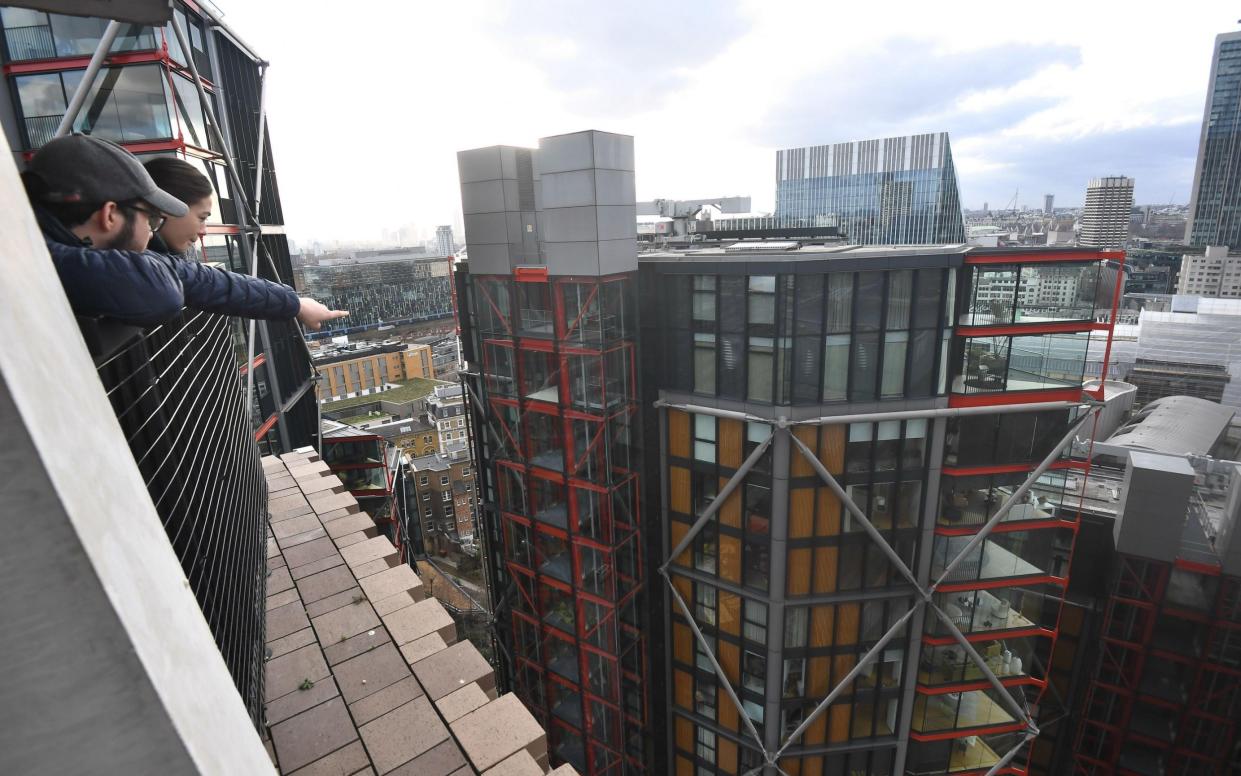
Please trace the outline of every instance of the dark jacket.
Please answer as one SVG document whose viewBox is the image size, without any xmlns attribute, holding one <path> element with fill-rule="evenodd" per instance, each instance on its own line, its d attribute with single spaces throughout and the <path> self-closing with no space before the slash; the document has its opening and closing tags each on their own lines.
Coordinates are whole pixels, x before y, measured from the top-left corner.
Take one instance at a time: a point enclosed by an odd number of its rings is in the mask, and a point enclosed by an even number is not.
<svg viewBox="0 0 1241 776">
<path fill-rule="evenodd" d="M 262 279 L 218 269 L 173 255 L 149 251 L 104 250 L 90 247 L 47 212 L 36 206 L 35 211 L 50 254 L 72 308 L 79 315 L 108 318 L 130 324 L 148 326 L 159 324 L 176 315 L 183 307 L 228 315 L 269 320 L 288 320 L 296 317 L 301 303 L 295 291 L 289 287 Z"/>
</svg>

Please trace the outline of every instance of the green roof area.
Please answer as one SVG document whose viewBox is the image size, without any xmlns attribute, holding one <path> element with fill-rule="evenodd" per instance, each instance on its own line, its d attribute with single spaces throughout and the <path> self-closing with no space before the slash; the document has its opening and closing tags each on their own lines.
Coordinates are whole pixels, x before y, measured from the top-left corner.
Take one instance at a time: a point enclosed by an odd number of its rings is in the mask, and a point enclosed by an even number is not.
<svg viewBox="0 0 1241 776">
<path fill-rule="evenodd" d="M 366 414 L 335 419 L 337 422 L 349 425 L 357 425 L 363 423 L 374 421 L 378 417 L 383 417 Z"/>
<path fill-rule="evenodd" d="M 323 412 L 336 412 L 350 408 L 374 403 L 380 400 L 397 403 L 403 403 L 422 398 L 430 394 L 437 385 L 449 384 L 445 382 L 421 378 L 414 378 L 398 384 L 400 386 L 381 393 L 329 402 L 322 405 Z"/>
</svg>

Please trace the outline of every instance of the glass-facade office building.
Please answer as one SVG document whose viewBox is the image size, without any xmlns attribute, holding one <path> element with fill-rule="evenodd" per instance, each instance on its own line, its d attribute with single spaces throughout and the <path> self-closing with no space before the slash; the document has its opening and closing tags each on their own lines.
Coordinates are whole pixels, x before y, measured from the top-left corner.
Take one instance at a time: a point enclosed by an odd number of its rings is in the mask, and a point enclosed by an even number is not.
<svg viewBox="0 0 1241 776">
<path fill-rule="evenodd" d="M 740 243 L 615 258 L 603 202 L 619 202 L 614 148 L 596 146 L 593 158 L 579 135 L 551 139 L 532 152 L 524 198 L 516 148 L 463 152 L 460 158 L 469 261 L 456 278 L 483 499 L 484 557 L 495 590 L 505 679 L 548 726 L 552 756 L 586 773 L 984 774 L 1016 749 L 1006 773 L 1024 773 L 1028 748 L 1020 745 L 1045 686 L 1067 575 L 1076 517 L 1047 508 L 1075 463 L 1056 454 L 1081 428 L 1085 350 L 1062 343 L 1108 325 L 1095 322 L 1096 304 L 1021 295 L 1022 277 L 1078 276 L 1120 256 L 1094 250 L 979 251 L 958 245 L 903 249 Z M 557 206 L 589 197 L 587 221 L 572 223 Z M 573 161 L 544 157 L 548 142 Z"/>
<path fill-rule="evenodd" d="M 184 31 L 191 51 L 183 51 L 170 25 L 157 28 L 136 24 L 123 24 L 74 124 L 72 130 L 117 142 L 138 156 L 174 155 L 197 166 L 215 186 L 212 211 L 198 258 L 244 273 L 251 272 L 238 241 L 241 219 L 238 200 L 253 202 L 256 171 L 261 159 L 263 172 L 262 195 L 258 215 L 264 230 L 259 240 L 263 257 L 258 264 L 260 275 L 292 286 L 293 276 L 269 134 L 259 149 L 260 59 L 225 32 L 212 29 L 212 18 L 193 7 L 177 4 L 172 12 Z M 106 19 L 69 16 L 22 8 L 0 7 L 4 63 L 0 89 L 0 120 L 11 147 L 26 159 L 51 138 L 107 25 Z M 263 452 L 281 452 L 316 443 L 318 418 L 310 356 L 299 339 L 296 321 L 258 321 L 254 362 L 247 364 L 246 326 L 234 319 L 233 334 L 240 370 L 254 369 L 253 424 Z M 232 191 L 216 139 L 210 133 L 188 65 L 194 62 L 235 156 L 243 191 Z"/>
<path fill-rule="evenodd" d="M 1241 247 L 1241 161 L 1235 152 L 1241 140 L 1241 32 L 1219 34 L 1216 38 L 1202 125 L 1185 239 L 1189 245 Z"/>
<path fill-rule="evenodd" d="M 776 221 L 784 226 L 837 226 L 847 242 L 863 245 L 904 245 L 964 243 L 965 233 L 954 166 L 947 132 L 778 150 L 776 162 Z"/>
</svg>

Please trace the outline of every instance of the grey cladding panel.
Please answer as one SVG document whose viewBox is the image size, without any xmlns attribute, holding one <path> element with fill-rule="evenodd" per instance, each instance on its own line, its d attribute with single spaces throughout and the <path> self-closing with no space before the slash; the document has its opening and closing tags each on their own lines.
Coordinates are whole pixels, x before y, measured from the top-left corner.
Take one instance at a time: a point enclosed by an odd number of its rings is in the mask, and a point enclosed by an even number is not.
<svg viewBox="0 0 1241 776">
<path fill-rule="evenodd" d="M 467 243 L 470 247 L 470 254 L 472 258 L 474 246 L 482 244 L 505 244 L 509 242 L 508 237 L 505 214 L 501 212 L 497 213 L 467 214 L 463 216 Z"/>
<path fill-rule="evenodd" d="M 551 173 L 588 169 L 594 167 L 591 132 L 580 132 L 571 134 L 541 139 L 535 162 L 535 171 L 539 176 Z"/>
<path fill-rule="evenodd" d="M 595 196 L 599 205 L 634 205 L 636 199 L 635 190 L 635 179 L 633 171 L 611 170 L 595 170 L 596 184 Z"/>
<path fill-rule="evenodd" d="M 574 207 L 572 208 L 544 209 L 541 214 L 543 229 L 541 236 L 544 243 L 578 242 L 598 240 L 597 215 L 597 207 Z"/>
<path fill-rule="evenodd" d="M 632 203 L 627 205 L 603 206 L 597 208 L 598 218 L 598 240 L 618 240 L 625 239 L 636 240 L 636 218 L 635 207 Z"/>
<path fill-rule="evenodd" d="M 638 266 L 636 244 L 635 239 L 631 237 L 627 239 L 606 241 L 598 243 L 599 259 L 599 275 L 605 275 L 636 271 Z"/>
<path fill-rule="evenodd" d="M 471 274 L 479 275 L 496 274 L 509 274 L 511 267 L 508 245 L 499 244 L 489 245 L 479 244 L 469 244 L 469 259 L 467 265 Z"/>
<path fill-rule="evenodd" d="M 511 146 L 500 146 L 500 159 L 501 163 L 502 177 L 508 179 L 515 179 L 519 177 L 519 171 L 517 159 L 518 155 L 524 152 L 528 153 L 528 149 L 521 149 Z"/>
<path fill-rule="evenodd" d="M 459 177 L 461 184 L 498 179 L 503 177 L 500 159 L 501 146 L 494 146 L 485 148 L 467 150 L 458 152 L 458 163 Z"/>
<path fill-rule="evenodd" d="M 594 241 L 578 242 L 544 243 L 543 248 L 549 275 L 579 275 L 596 276 L 600 274 L 599 261 L 599 244 Z"/>
<path fill-rule="evenodd" d="M 499 212 L 505 210 L 504 191 L 504 182 L 496 180 L 461 183 L 462 210 L 464 215 Z"/>
<path fill-rule="evenodd" d="M 579 170 L 567 172 L 542 174 L 540 180 L 541 208 L 548 209 L 567 207 L 588 206 L 596 204 L 596 173 L 592 170 Z"/>
<path fill-rule="evenodd" d="M 633 140 L 631 136 L 603 132 L 591 131 L 594 151 L 594 166 L 601 169 L 622 170 L 630 171 L 634 170 L 634 155 Z"/>
</svg>

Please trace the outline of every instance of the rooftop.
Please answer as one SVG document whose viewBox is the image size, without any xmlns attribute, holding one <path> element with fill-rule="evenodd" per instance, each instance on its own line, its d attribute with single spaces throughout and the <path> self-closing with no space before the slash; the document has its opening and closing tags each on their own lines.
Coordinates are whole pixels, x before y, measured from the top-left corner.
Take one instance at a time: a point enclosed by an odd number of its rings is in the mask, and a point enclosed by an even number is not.
<svg viewBox="0 0 1241 776">
<path fill-rule="evenodd" d="M 1235 414 L 1235 410 L 1207 400 L 1188 396 L 1171 396 L 1157 399 L 1147 404 L 1124 425 L 1105 441 L 1095 445 L 1095 455 L 1115 455 L 1126 450 L 1138 450 L 1179 455 L 1191 454 L 1208 455 L 1226 432 Z"/>
<path fill-rule="evenodd" d="M 295 453 L 262 459 L 269 490 L 269 510 L 265 709 L 268 751 L 280 772 L 403 773 L 431 776 L 526 773 L 543 774 L 547 769 L 547 735 L 515 695 L 498 696 L 492 669 L 469 641 L 458 641 L 454 621 L 437 599 L 426 597 L 423 582 L 335 477 L 309 448 Z M 563 776 L 574 772 L 563 767 L 552 773 Z"/>
<path fill-rule="evenodd" d="M 437 386 L 446 384 L 439 381 L 423 378 L 414 378 L 396 384 L 398 387 L 384 391 L 367 395 L 324 403 L 322 407 L 324 412 L 333 412 L 383 401 L 395 403 L 404 403 L 423 398 L 431 394 Z"/>
</svg>

